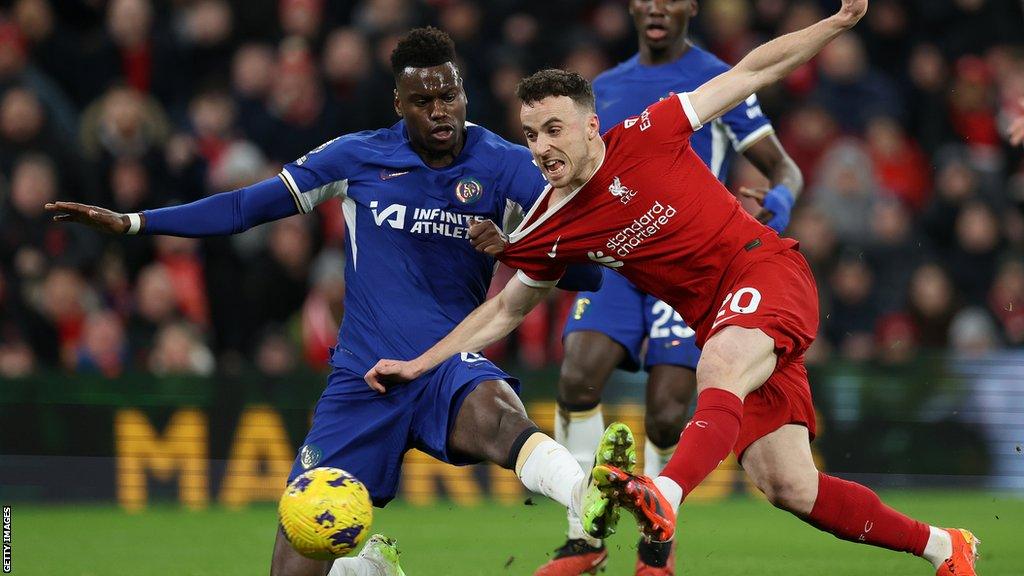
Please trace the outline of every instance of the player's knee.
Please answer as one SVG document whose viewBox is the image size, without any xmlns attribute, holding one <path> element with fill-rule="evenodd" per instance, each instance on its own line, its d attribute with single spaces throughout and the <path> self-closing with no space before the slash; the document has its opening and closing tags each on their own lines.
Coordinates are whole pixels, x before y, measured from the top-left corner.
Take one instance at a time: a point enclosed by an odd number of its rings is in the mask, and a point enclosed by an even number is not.
<svg viewBox="0 0 1024 576">
<path fill-rule="evenodd" d="M 791 474 L 771 474 L 757 481 L 758 488 L 762 491 L 773 506 L 797 514 L 804 515 L 809 514 L 813 506 L 816 495 L 817 484 L 806 481 L 801 475 Z"/>
<path fill-rule="evenodd" d="M 645 417 L 645 430 L 647 439 L 659 447 L 668 447 L 676 444 L 685 424 L 686 414 L 686 406 L 684 405 L 681 410 L 674 407 L 659 407 L 655 409 L 648 405 Z"/>
<path fill-rule="evenodd" d="M 566 360 L 562 366 L 558 383 L 558 399 L 565 405 L 587 407 L 597 405 L 601 400 L 601 390 L 591 373 L 586 367 L 579 363 Z"/>
</svg>

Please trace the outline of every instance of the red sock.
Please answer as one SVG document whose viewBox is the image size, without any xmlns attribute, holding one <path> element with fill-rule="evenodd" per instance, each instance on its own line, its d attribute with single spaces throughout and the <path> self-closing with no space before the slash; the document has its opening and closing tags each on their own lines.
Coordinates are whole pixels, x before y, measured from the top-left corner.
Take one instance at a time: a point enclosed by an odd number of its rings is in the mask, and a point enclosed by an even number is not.
<svg viewBox="0 0 1024 576">
<path fill-rule="evenodd" d="M 721 389 L 709 388 L 699 394 L 695 413 L 683 432 L 675 452 L 661 474 L 675 481 L 683 490 L 684 497 L 699 485 L 728 455 L 734 447 L 739 435 L 743 406 L 742 401 L 733 393 Z"/>
<path fill-rule="evenodd" d="M 830 533 L 841 539 L 854 542 L 860 542 L 892 550 L 907 552 L 918 556 L 922 555 L 930 535 L 929 526 L 908 517 L 885 505 L 873 491 L 861 485 L 819 473 L 818 495 L 810 515 L 806 520 L 817 528 Z"/>
</svg>

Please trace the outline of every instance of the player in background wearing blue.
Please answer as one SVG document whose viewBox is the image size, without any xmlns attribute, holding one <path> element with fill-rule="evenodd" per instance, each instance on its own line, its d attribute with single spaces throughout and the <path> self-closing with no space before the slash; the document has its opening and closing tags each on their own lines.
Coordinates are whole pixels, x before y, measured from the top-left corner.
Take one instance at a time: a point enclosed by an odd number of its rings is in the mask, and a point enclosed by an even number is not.
<svg viewBox="0 0 1024 576">
<path fill-rule="evenodd" d="M 667 303 L 641 291 L 617 272 L 606 268 L 602 288 L 596 292 L 581 292 L 571 310 L 564 333 L 565 354 L 558 386 L 555 438 L 571 451 L 585 470 L 591 468 L 593 453 L 604 429 L 600 402 L 605 384 L 616 367 L 636 372 L 642 366 L 647 372 L 644 473 L 655 478 L 671 457 L 680 436 L 696 386 L 695 368 L 700 354 L 694 342 L 694 333 Z M 639 39 L 639 51 L 632 58 L 599 75 L 593 83 L 600 125 L 609 129 L 670 94 L 691 91 L 729 68 L 715 56 L 688 42 L 688 21 L 698 14 L 698 0 L 630 0 L 629 8 Z M 764 207 L 758 218 L 781 234 L 789 222 L 790 210 L 803 185 L 801 171 L 782 148 L 755 95 L 691 137 L 693 149 L 721 181 L 727 176 L 733 150 L 744 155 L 771 182 L 771 190 L 741 189 L 740 193 L 757 199 Z M 573 576 L 593 572 L 607 560 L 608 553 L 601 541 L 588 537 L 579 524 L 570 520 L 567 540 L 552 560 L 539 569 L 534 576 Z M 638 576 L 671 575 L 674 564 L 669 547 L 640 542 L 636 572 Z M 640 357 L 645 339 L 648 344 L 642 362 Z"/>
<path fill-rule="evenodd" d="M 62 202 L 46 205 L 58 221 L 81 222 L 111 233 L 205 236 L 237 233 L 264 222 L 312 211 L 317 204 L 340 197 L 346 223 L 345 316 L 329 363 L 333 368 L 288 481 L 312 466 L 333 466 L 351 472 L 366 485 L 376 506 L 383 506 L 396 495 L 404 452 L 416 447 L 447 463 L 466 464 L 486 460 L 514 470 L 527 488 L 548 496 L 578 513 L 583 504 L 604 505 L 598 492 L 586 490 L 589 479 L 570 452 L 543 433 L 528 417 L 517 393 L 519 383 L 478 353 L 460 353 L 416 380 L 382 394 L 368 388 L 362 376 L 381 358 L 414 358 L 437 342 L 485 299 L 496 260 L 474 250 L 468 239 L 468 224 L 474 217 L 514 226 L 517 214 L 532 205 L 546 184 L 529 151 L 466 121 L 467 101 L 450 37 L 437 29 L 414 29 L 399 43 L 390 58 L 396 82 L 394 106 L 402 120 L 390 128 L 346 135 L 329 142 L 283 168 L 279 176 L 236 191 L 211 196 L 190 204 L 123 215 L 99 207 Z M 393 541 L 374 536 L 359 556 L 325 563 L 298 556 L 279 530 L 272 561 L 272 576 L 394 576 L 402 573 Z M 595 267 L 577 270 L 576 288 L 596 289 L 601 279 Z"/>
</svg>

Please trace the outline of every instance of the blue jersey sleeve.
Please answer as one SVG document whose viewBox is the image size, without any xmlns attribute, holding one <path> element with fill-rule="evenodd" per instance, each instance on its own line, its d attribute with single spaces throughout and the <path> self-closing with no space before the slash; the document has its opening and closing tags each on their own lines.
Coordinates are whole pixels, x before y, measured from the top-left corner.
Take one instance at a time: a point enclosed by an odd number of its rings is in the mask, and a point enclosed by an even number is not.
<svg viewBox="0 0 1024 576">
<path fill-rule="evenodd" d="M 347 135 L 327 142 L 316 148 L 292 163 L 287 164 L 279 175 L 291 194 L 297 210 L 301 213 L 308 213 L 316 206 L 334 197 L 345 198 L 347 190 L 349 177 L 358 169 L 357 155 L 359 142 L 359 135 Z"/>
<path fill-rule="evenodd" d="M 756 95 L 751 95 L 746 100 L 724 114 L 721 118 L 734 149 L 738 152 L 742 153 L 753 144 L 768 135 L 774 133 L 772 125 L 762 110 Z"/>
<path fill-rule="evenodd" d="M 255 225 L 297 214 L 297 209 L 290 193 L 279 178 L 273 178 L 236 190 L 213 195 L 187 204 L 143 211 L 145 226 L 141 233 L 149 235 L 168 235 L 190 237 L 199 237 L 234 234 L 244 231 Z"/>
</svg>

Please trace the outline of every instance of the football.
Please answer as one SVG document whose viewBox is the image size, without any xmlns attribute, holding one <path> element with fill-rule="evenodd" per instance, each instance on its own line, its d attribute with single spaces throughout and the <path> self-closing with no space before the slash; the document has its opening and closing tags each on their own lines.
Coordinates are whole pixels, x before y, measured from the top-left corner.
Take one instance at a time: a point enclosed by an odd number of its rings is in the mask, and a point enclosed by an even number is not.
<svg viewBox="0 0 1024 576">
<path fill-rule="evenodd" d="M 368 490 L 358 479 L 346 472 L 337 468 L 321 467 L 308 470 L 293 480 L 286 489 L 279 503 L 279 522 L 283 532 L 295 550 L 304 556 L 318 560 L 328 560 L 348 555 L 355 551 L 368 534 L 372 523 L 373 510 Z"/>
</svg>

